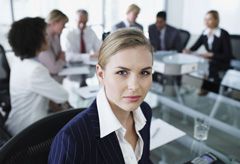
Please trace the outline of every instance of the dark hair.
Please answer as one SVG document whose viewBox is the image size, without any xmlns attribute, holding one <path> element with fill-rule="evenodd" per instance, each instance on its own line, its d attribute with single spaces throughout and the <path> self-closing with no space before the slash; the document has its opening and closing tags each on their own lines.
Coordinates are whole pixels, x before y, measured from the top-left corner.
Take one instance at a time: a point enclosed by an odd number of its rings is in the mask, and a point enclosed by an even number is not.
<svg viewBox="0 0 240 164">
<path fill-rule="evenodd" d="M 43 18 L 38 17 L 32 18 L 27 17 L 15 22 L 11 25 L 11 28 L 8 34 L 8 40 L 16 56 L 20 57 L 22 60 L 26 58 L 31 58 L 36 56 L 37 51 L 41 51 L 42 45 L 46 42 L 45 33 L 46 28 L 46 24 Z"/>
<path fill-rule="evenodd" d="M 165 11 L 161 11 L 157 13 L 156 17 L 161 18 L 166 21 L 167 17 L 167 15 Z"/>
</svg>

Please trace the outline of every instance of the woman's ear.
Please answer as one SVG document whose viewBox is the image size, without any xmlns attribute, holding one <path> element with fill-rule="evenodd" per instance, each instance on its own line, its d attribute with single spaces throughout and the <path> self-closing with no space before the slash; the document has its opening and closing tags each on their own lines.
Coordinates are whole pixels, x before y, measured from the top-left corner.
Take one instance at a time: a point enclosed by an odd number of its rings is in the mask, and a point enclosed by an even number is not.
<svg viewBox="0 0 240 164">
<path fill-rule="evenodd" d="M 103 84 L 104 75 L 104 71 L 100 65 L 98 63 L 96 66 L 96 72 L 98 80 L 99 80 L 100 84 Z"/>
</svg>

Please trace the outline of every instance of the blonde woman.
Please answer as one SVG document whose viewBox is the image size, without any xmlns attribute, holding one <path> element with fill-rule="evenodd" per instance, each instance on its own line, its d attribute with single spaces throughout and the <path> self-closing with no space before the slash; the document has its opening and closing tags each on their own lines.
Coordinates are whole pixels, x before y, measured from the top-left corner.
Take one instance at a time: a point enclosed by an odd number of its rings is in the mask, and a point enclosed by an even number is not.
<svg viewBox="0 0 240 164">
<path fill-rule="evenodd" d="M 205 21 L 206 28 L 193 46 L 188 50 L 188 49 L 183 51 L 189 53 L 195 51 L 203 45 L 205 46 L 206 52 L 198 55 L 209 60 L 209 74 L 207 78 L 207 79 L 209 79 L 204 81 L 202 86 L 198 93 L 200 96 L 205 95 L 209 92 L 208 91 L 218 92 L 221 80 L 219 74 L 221 71 L 225 71 L 230 68 L 230 61 L 232 57 L 232 53 L 229 33 L 225 30 L 219 27 L 219 24 L 220 20 L 218 12 L 215 10 L 211 10 L 206 13 L 204 21 Z"/>
<path fill-rule="evenodd" d="M 65 25 L 68 21 L 68 17 L 63 13 L 60 11 L 55 9 L 50 12 L 46 19 L 47 25 L 47 38 L 49 46 L 47 50 L 40 53 L 38 57 L 38 59 L 43 65 L 47 67 L 51 75 L 57 78 L 56 74 L 62 69 L 65 64 L 65 54 L 62 50 L 60 44 L 60 35 Z"/>
<path fill-rule="evenodd" d="M 96 72 L 101 85 L 102 86 L 95 100 L 90 107 L 70 121 L 57 135 L 52 144 L 49 159 L 49 164 L 58 163 L 58 164 L 69 163 L 83 164 L 112 163 L 121 164 L 128 163 L 135 164 L 139 163 L 146 164 L 151 163 L 149 156 L 150 129 L 151 113 L 151 109 L 147 103 L 143 101 L 152 83 L 152 66 L 153 62 L 152 49 L 150 44 L 141 31 L 130 29 L 122 29 L 110 34 L 104 41 L 100 49 L 99 61 L 96 67 Z"/>
<path fill-rule="evenodd" d="M 142 32 L 143 30 L 143 26 L 140 24 L 136 22 L 136 20 L 140 12 L 140 7 L 139 7 L 135 4 L 131 4 L 128 8 L 126 12 L 126 19 L 120 22 L 113 26 L 113 31 L 114 31 L 121 28 L 136 28 L 141 30 Z"/>
</svg>

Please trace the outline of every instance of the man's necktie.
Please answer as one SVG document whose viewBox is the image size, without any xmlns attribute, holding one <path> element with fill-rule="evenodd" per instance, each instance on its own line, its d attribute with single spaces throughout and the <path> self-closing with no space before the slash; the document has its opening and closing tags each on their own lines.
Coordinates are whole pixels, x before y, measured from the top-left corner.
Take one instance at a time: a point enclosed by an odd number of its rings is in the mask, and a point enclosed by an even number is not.
<svg viewBox="0 0 240 164">
<path fill-rule="evenodd" d="M 86 53 L 85 41 L 84 40 L 84 35 L 83 31 L 81 31 L 80 42 L 80 53 Z"/>
</svg>

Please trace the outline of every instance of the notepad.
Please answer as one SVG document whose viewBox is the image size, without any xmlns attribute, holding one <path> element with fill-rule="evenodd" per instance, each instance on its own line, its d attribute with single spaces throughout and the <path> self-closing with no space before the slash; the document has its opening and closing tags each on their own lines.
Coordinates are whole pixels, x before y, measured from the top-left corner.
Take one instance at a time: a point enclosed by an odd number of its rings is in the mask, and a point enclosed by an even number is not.
<svg viewBox="0 0 240 164">
<path fill-rule="evenodd" d="M 73 67 L 65 68 L 58 73 L 59 76 L 76 75 L 90 74 L 90 70 L 89 67 L 85 66 L 80 66 L 78 67 Z"/>
<path fill-rule="evenodd" d="M 185 135 L 186 133 L 182 131 L 160 119 L 155 119 L 153 118 L 151 123 L 150 134 L 150 150 L 152 150 L 156 148 L 166 144 L 181 137 Z"/>
<path fill-rule="evenodd" d="M 100 88 L 99 86 L 86 86 L 88 87 L 83 87 L 76 89 L 75 88 L 75 93 L 85 99 L 92 98 L 92 97 L 96 97 L 98 92 Z"/>
</svg>

